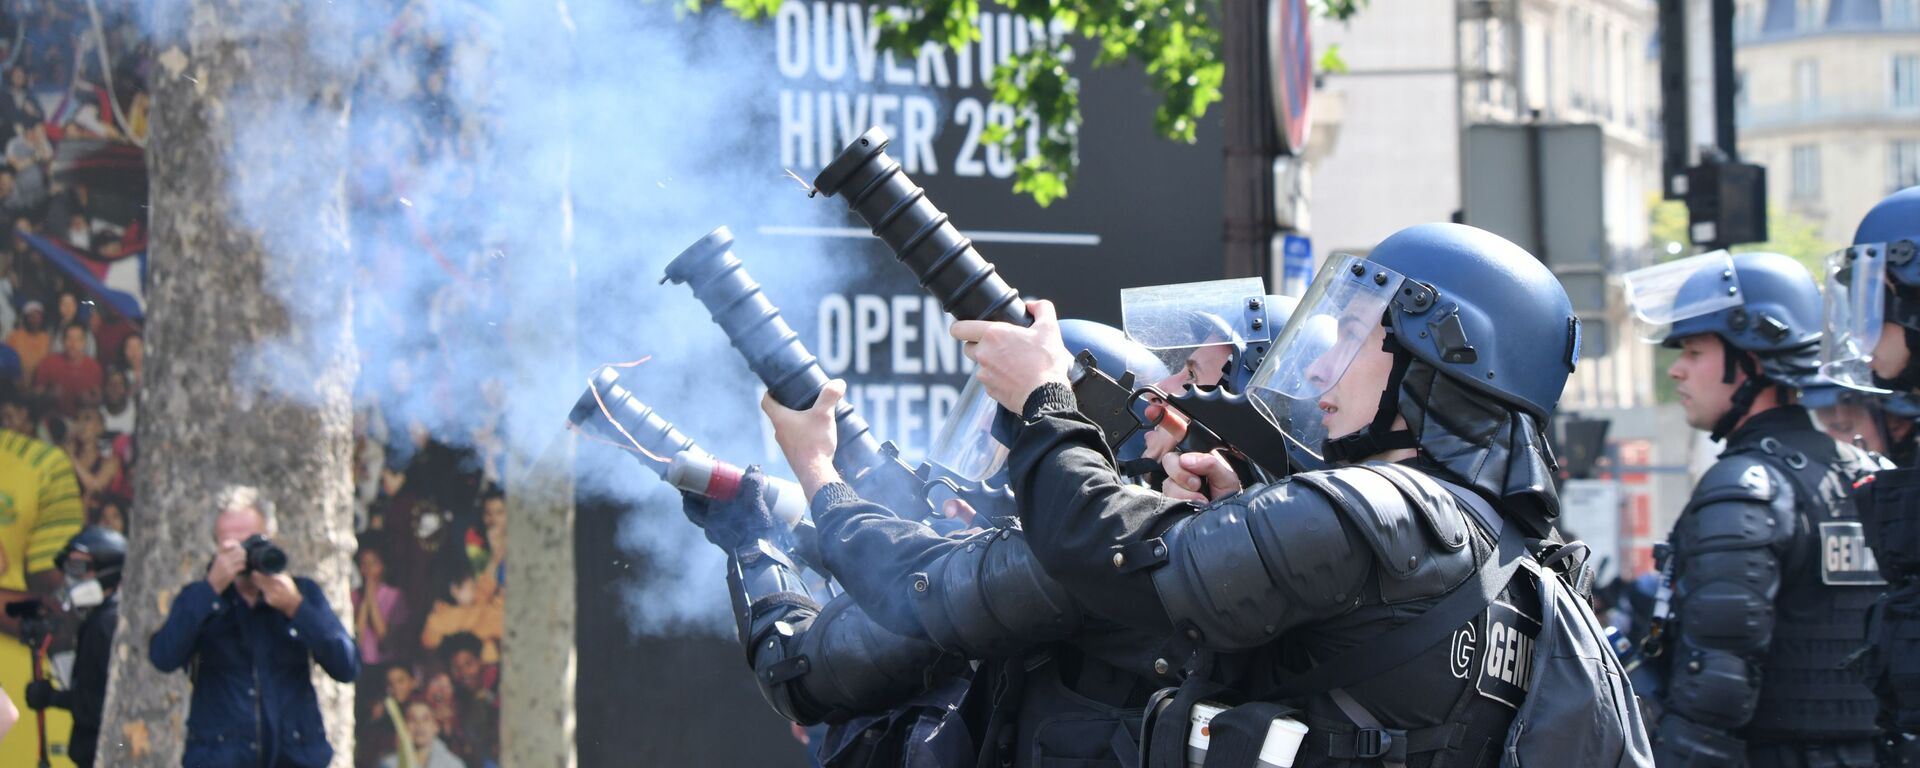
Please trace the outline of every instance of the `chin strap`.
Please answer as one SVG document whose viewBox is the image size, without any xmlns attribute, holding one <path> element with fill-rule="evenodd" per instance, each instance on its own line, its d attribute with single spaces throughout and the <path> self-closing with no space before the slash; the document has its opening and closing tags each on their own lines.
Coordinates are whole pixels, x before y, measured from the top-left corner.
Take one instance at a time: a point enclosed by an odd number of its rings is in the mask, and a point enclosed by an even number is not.
<svg viewBox="0 0 1920 768">
<path fill-rule="evenodd" d="M 1906 346 L 1909 351 L 1909 359 L 1906 365 L 1895 377 L 1887 378 L 1875 373 L 1872 377 L 1876 386 L 1896 392 L 1907 392 L 1920 391 L 1920 329 L 1901 325 L 1905 335 Z"/>
<path fill-rule="evenodd" d="M 1388 332 L 1383 343 L 1383 350 L 1393 355 L 1394 363 L 1373 420 L 1365 429 L 1337 438 L 1328 438 L 1323 442 L 1322 453 L 1327 462 L 1339 464 L 1356 463 L 1389 450 L 1417 448 L 1418 443 L 1413 433 L 1407 430 L 1394 430 L 1392 426 L 1399 413 L 1399 395 L 1412 358 L 1392 334 Z"/>
<path fill-rule="evenodd" d="M 1723 383 L 1733 383 L 1736 368 L 1747 377 L 1733 393 L 1729 410 L 1717 420 L 1710 435 L 1711 440 L 1723 441 L 1747 415 L 1758 396 L 1766 387 L 1776 384 L 1762 374 L 1752 355 L 1722 339 L 1722 346 L 1725 357 L 1723 365 Z M 1786 386 L 1780 385 L 1782 402 L 1786 401 Z"/>
</svg>

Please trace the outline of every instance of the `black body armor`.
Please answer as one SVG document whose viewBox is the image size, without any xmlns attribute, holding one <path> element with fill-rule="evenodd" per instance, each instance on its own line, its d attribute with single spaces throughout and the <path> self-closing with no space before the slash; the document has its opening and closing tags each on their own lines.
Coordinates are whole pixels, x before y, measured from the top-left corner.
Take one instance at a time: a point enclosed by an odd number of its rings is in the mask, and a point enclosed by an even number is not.
<svg viewBox="0 0 1920 768">
<path fill-rule="evenodd" d="M 1728 438 L 1728 448 L 1702 478 L 1670 537 L 1674 561 L 1672 630 L 1663 654 L 1670 673 L 1655 752 L 1662 764 L 1717 765 L 1776 762 L 1777 753 L 1810 750 L 1837 754 L 1835 765 L 1855 765 L 1855 753 L 1873 737 L 1874 703 L 1870 690 L 1847 668 L 1849 659 L 1864 645 L 1866 613 L 1885 584 L 1849 497 L 1854 483 L 1878 470 L 1880 459 L 1819 432 L 1804 408 L 1785 406 L 1757 414 Z"/>
</svg>

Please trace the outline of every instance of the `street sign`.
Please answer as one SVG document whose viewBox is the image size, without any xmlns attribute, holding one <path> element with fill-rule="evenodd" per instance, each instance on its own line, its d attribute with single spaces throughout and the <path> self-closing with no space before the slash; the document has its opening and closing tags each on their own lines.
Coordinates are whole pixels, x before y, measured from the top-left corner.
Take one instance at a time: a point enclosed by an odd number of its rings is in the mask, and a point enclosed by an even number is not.
<svg viewBox="0 0 1920 768">
<path fill-rule="evenodd" d="M 1622 496 L 1620 482 L 1613 480 L 1586 480 L 1574 479 L 1566 481 L 1560 491 L 1561 511 L 1559 522 L 1562 528 L 1588 545 L 1595 568 L 1595 585 L 1606 585 L 1620 574 L 1620 524 Z"/>
<path fill-rule="evenodd" d="M 1313 261 L 1311 241 L 1308 237 L 1296 235 L 1285 235 L 1282 247 L 1282 262 L 1281 279 L 1278 292 L 1283 295 L 1298 297 L 1303 295 L 1312 277 Z"/>
<path fill-rule="evenodd" d="M 1307 0 L 1270 0 L 1268 49 L 1276 126 L 1279 130 L 1282 154 L 1293 155 L 1304 154 L 1310 127 L 1310 100 L 1314 76 L 1314 60 L 1310 31 L 1311 18 Z"/>
</svg>

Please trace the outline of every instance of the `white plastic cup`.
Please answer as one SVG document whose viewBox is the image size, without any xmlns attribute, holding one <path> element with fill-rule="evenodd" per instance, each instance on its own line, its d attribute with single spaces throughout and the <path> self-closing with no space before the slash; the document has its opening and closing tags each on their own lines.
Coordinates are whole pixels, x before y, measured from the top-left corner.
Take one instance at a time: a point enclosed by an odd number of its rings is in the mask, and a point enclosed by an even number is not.
<svg viewBox="0 0 1920 768">
<path fill-rule="evenodd" d="M 1292 768 L 1309 729 L 1304 723 L 1290 717 L 1278 717 L 1271 722 L 1261 748 L 1257 763 L 1260 768 Z M 1227 708 L 1214 702 L 1198 702 L 1189 715 L 1190 724 L 1187 745 L 1187 768 L 1203 768 L 1211 739 L 1210 725 L 1213 718 Z"/>
</svg>

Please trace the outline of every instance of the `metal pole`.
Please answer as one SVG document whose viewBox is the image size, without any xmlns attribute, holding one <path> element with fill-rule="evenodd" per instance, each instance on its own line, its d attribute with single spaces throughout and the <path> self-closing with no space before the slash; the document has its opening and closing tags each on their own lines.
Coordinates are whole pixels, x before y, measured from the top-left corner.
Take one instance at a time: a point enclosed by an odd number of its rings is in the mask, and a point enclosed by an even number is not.
<svg viewBox="0 0 1920 768">
<path fill-rule="evenodd" d="M 1734 0 L 1712 0 L 1711 19 L 1713 70 L 1713 107 L 1715 114 L 1716 145 L 1724 155 L 1727 162 L 1739 162 L 1735 118 L 1735 102 L 1737 86 L 1735 74 L 1733 32 Z"/>
<path fill-rule="evenodd" d="M 1715 89 L 1715 54 L 1712 5 L 1719 0 L 1686 0 L 1685 30 L 1686 42 L 1685 48 L 1687 77 L 1685 107 L 1688 117 L 1688 145 L 1690 152 L 1721 148 L 1718 142 Z"/>
<path fill-rule="evenodd" d="M 1275 197 L 1272 162 L 1277 153 L 1266 41 L 1271 0 L 1221 3 L 1221 26 L 1226 70 L 1223 105 L 1225 152 L 1225 172 L 1224 273 L 1228 276 L 1262 276 L 1270 269 Z"/>
</svg>

